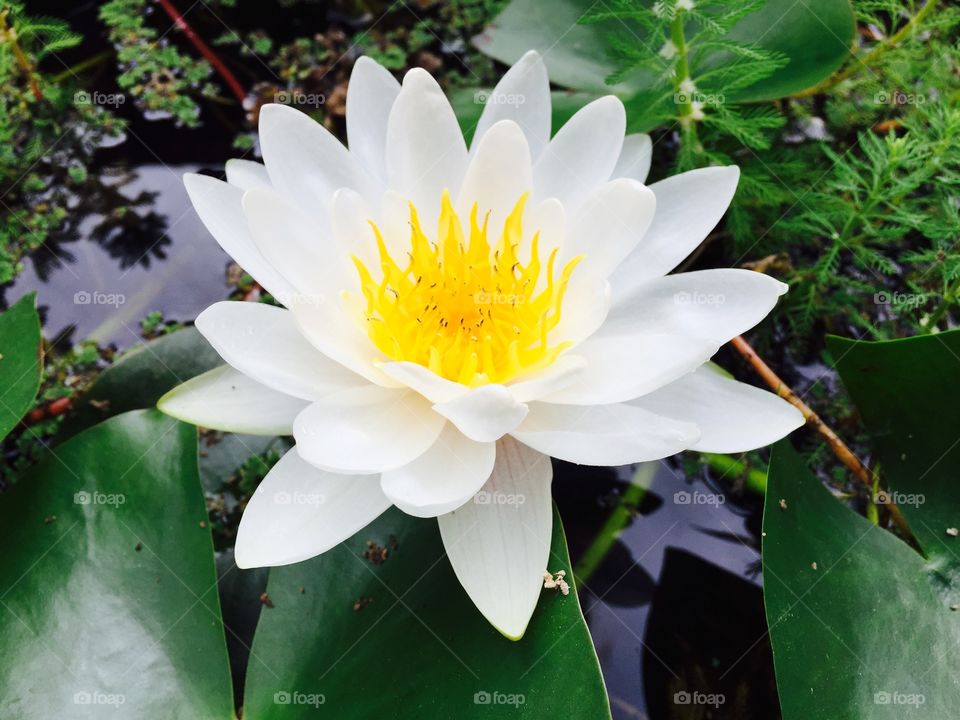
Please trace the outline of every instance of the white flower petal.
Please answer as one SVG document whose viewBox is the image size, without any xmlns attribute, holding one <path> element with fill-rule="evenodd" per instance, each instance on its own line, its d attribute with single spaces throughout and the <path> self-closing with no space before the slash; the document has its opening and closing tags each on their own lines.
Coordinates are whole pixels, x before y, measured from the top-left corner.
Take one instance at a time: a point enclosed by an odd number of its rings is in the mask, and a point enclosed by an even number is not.
<svg viewBox="0 0 960 720">
<path fill-rule="evenodd" d="M 694 370 L 710 358 L 719 347 L 720 342 L 676 335 L 630 334 L 610 334 L 605 325 L 601 330 L 576 347 L 576 354 L 585 358 L 586 366 L 577 383 L 542 398 L 544 402 L 575 405 L 599 405 L 623 402 L 643 395 L 665 385 Z"/>
<path fill-rule="evenodd" d="M 609 179 L 622 149 L 626 122 L 626 115 L 622 102 L 614 96 L 605 96 L 592 102 L 580 110 L 560 129 L 540 155 L 534 167 L 534 201 L 538 202 L 549 197 L 557 197 L 569 211 L 576 209 L 584 195 Z"/>
<path fill-rule="evenodd" d="M 253 494 L 242 516 L 238 530 L 235 553 L 236 564 L 242 568 L 278 566 L 300 562 L 325 552 L 355 534 L 390 507 L 390 501 L 383 493 L 377 476 L 341 475 L 320 470 L 300 459 L 297 449 L 293 448 L 287 452 L 269 472 Z"/>
<path fill-rule="evenodd" d="M 298 296 L 279 299 L 288 307 L 295 303 L 308 302 L 318 304 L 326 303 L 340 290 L 355 282 L 356 272 L 347 273 L 346 258 L 328 232 L 323 234 L 312 219 L 280 194 L 271 190 L 253 189 L 244 193 L 242 205 L 254 243 L 271 265 L 297 289 Z"/>
<path fill-rule="evenodd" d="M 356 59 L 348 85 L 346 101 L 346 126 L 349 151 L 361 162 L 371 175 L 385 181 L 385 157 L 388 119 L 390 111 L 400 91 L 400 85 L 390 72 L 370 58 L 365 56 Z"/>
<path fill-rule="evenodd" d="M 259 135 L 262 154 L 273 186 L 278 192 L 291 199 L 303 212 L 323 218 L 327 217 L 334 192 L 341 187 L 352 188 L 374 202 L 383 192 L 382 184 L 370 176 L 361 164 L 328 130 L 305 114 L 290 107 L 278 104 L 266 104 L 261 108 L 259 118 Z"/>
<path fill-rule="evenodd" d="M 467 437 L 474 441 L 488 443 L 493 442 L 517 427 L 527 415 L 528 410 L 527 406 L 516 401 L 510 389 L 502 385 L 489 384 L 473 389 L 454 399 L 433 405 L 434 410 L 448 419 Z"/>
<path fill-rule="evenodd" d="M 290 296 L 294 292 L 293 287 L 264 257 L 254 243 L 246 224 L 241 203 L 244 191 L 225 182 L 202 175 L 187 173 L 183 178 L 188 195 L 201 220 L 222 249 L 261 285 L 268 292 L 276 297 Z"/>
<path fill-rule="evenodd" d="M 241 159 L 231 159 L 226 161 L 225 168 L 227 182 L 243 190 L 247 190 L 255 188 L 273 189 L 265 165 L 253 161 Z"/>
<path fill-rule="evenodd" d="M 508 437 L 497 442 L 495 467 L 478 500 L 490 502 L 468 502 L 452 512 L 439 517 L 438 522 L 445 549 L 458 579 L 478 609 L 489 622 L 509 639 L 518 640 L 523 636 L 540 596 L 544 573 L 549 562 L 553 516 L 550 489 L 552 470 L 549 458 L 521 445 Z"/>
<path fill-rule="evenodd" d="M 384 391 L 385 396 L 348 404 L 314 403 L 301 412 L 294 421 L 294 434 L 301 457 L 314 466 L 336 472 L 355 473 L 378 473 L 407 465 L 424 453 L 436 441 L 446 421 L 431 409 L 428 402 L 412 391 Z"/>
<path fill-rule="evenodd" d="M 582 254 L 583 259 L 574 271 L 572 282 L 582 282 L 609 277 L 613 272 L 640 242 L 654 218 L 656 207 L 656 198 L 651 190 L 638 181 L 626 177 L 605 183 L 586 198 L 573 220 L 562 250 L 562 255 L 564 263 Z"/>
<path fill-rule="evenodd" d="M 292 304 L 291 309 L 299 330 L 308 341 L 323 354 L 371 382 L 386 387 L 400 387 L 401 383 L 396 382 L 379 370 L 377 365 L 388 360 L 372 343 L 369 338 L 361 329 L 358 319 L 351 315 L 352 310 L 339 298 L 333 298 L 328 302 L 318 304 L 300 303 Z"/>
<path fill-rule="evenodd" d="M 564 245 L 566 230 L 566 214 L 563 204 L 555 198 L 549 198 L 530 206 L 525 213 L 524 224 L 524 236 L 532 237 L 536 233 L 540 233 L 539 246 L 541 258 L 548 258 L 553 250 Z M 541 288 L 545 280 L 541 278 L 539 282 Z"/>
<path fill-rule="evenodd" d="M 362 378 L 322 354 L 301 335 L 290 311 L 259 303 L 235 302 L 217 302 L 199 314 L 195 322 L 197 328 L 226 362 L 244 374 L 274 390 L 306 400 L 316 400 L 339 390 L 352 387 L 361 387 L 367 384 Z"/>
<path fill-rule="evenodd" d="M 739 177 L 739 169 L 735 166 L 702 168 L 673 176 L 649 186 L 656 193 L 657 210 L 653 222 L 646 235 L 612 278 L 615 304 L 622 293 L 628 292 L 634 286 L 652 278 L 663 276 L 675 267 L 701 243 L 722 218 L 734 195 Z"/>
<path fill-rule="evenodd" d="M 631 405 L 619 404 L 588 406 L 572 406 L 531 403 L 531 412 L 523 424 L 512 433 L 513 437 L 538 451 L 566 461 L 587 465 L 612 466 L 655 460 L 672 455 L 691 446 L 700 437 L 697 425 L 664 417 Z"/>
<path fill-rule="evenodd" d="M 563 310 L 560 321 L 551 334 L 551 340 L 562 342 L 572 342 L 575 346 L 590 337 L 604 325 L 611 305 L 611 284 L 604 278 L 588 276 L 581 281 L 574 270 L 574 274 L 563 301 Z"/>
<path fill-rule="evenodd" d="M 395 505 L 408 514 L 420 517 L 434 517 L 451 511 L 466 503 L 485 483 L 493 470 L 495 459 L 495 446 L 493 442 L 479 443 L 467 438 L 452 425 L 448 423 L 433 445 L 417 459 L 405 466 L 384 472 L 381 481 L 382 489 Z"/>
<path fill-rule="evenodd" d="M 331 218 L 334 238 L 343 257 L 349 258 L 355 256 L 362 261 L 367 268 L 375 268 L 379 266 L 379 255 L 376 242 L 376 236 L 369 222 L 374 216 L 367 203 L 359 193 L 348 188 L 342 188 L 334 194 L 331 211 Z M 359 276 L 354 267 L 347 267 L 346 272 L 348 280 L 344 285 L 355 289 L 359 288 Z"/>
<path fill-rule="evenodd" d="M 470 162 L 455 206 L 466 231 L 472 206 L 478 205 L 478 220 L 482 225 L 485 214 L 489 213 L 489 229 L 492 243 L 501 234 L 505 220 L 523 194 L 531 192 L 533 182 L 530 154 L 526 139 L 520 127 L 511 120 L 502 120 L 491 127 L 481 140 Z"/>
<path fill-rule="evenodd" d="M 390 112 L 387 134 L 386 165 L 389 187 L 415 203 L 424 230 L 430 235 L 436 225 L 443 190 L 449 190 L 453 198 L 457 195 L 467 166 L 468 154 L 465 142 L 454 112 L 437 82 L 424 69 L 414 68 L 405 75 L 401 91 Z"/>
<path fill-rule="evenodd" d="M 632 287 L 629 293 L 620 296 L 619 304 L 612 307 L 603 331 L 653 334 L 666 333 L 687 335 L 725 342 L 753 327 L 769 313 L 788 286 L 762 273 L 741 269 L 711 269 L 656 278 Z"/>
<path fill-rule="evenodd" d="M 531 157 L 535 160 L 549 141 L 551 128 L 551 101 L 547 69 L 539 53 L 531 50 L 519 59 L 503 76 L 489 95 L 474 134 L 471 152 L 476 152 L 478 144 L 488 130 L 501 120 L 512 120 L 521 127 L 526 137 Z"/>
<path fill-rule="evenodd" d="M 166 414 L 188 423 L 219 431 L 271 436 L 292 434 L 293 421 L 297 414 L 307 406 L 308 402 L 279 392 L 257 382 L 228 365 L 224 365 L 192 378 L 172 389 L 159 399 L 156 407 Z"/>
<path fill-rule="evenodd" d="M 416 391 L 434 403 L 443 403 L 454 399 L 468 392 L 469 388 L 459 383 L 440 377 L 424 366 L 411 362 L 403 361 L 401 362 L 386 362 L 379 365 L 381 371 L 395 381 Z"/>
<path fill-rule="evenodd" d="M 650 136 L 646 134 L 632 134 L 626 136 L 619 158 L 611 176 L 613 178 L 632 178 L 644 184 L 648 175 L 652 160 L 652 142 Z"/>
<path fill-rule="evenodd" d="M 541 372 L 512 383 L 508 387 L 515 400 L 520 403 L 524 403 L 544 397 L 557 392 L 578 382 L 587 362 L 580 356 L 569 354 L 564 354 L 559 357 L 547 368 Z"/>
<path fill-rule="evenodd" d="M 780 439 L 804 424 L 804 419 L 800 411 L 774 394 L 724 376 L 708 364 L 696 371 L 662 388 L 628 403 L 664 416 L 696 424 L 700 428 L 701 438 L 690 448 L 698 451 L 721 453 L 739 453 L 768 445 Z"/>
</svg>

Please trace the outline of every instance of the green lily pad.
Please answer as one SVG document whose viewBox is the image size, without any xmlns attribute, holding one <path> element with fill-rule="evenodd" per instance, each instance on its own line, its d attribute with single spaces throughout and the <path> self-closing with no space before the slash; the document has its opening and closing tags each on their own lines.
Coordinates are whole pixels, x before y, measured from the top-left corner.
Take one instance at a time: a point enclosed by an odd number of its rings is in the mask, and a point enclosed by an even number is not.
<svg viewBox="0 0 960 720">
<path fill-rule="evenodd" d="M 845 385 L 850 392 L 871 435 L 879 460 L 884 485 L 902 511 L 926 555 L 960 565 L 960 539 L 947 534 L 947 529 L 960 527 L 960 391 L 954 379 L 960 372 L 960 330 L 938 334 L 886 342 L 854 341 L 837 337 L 828 337 L 828 346 Z"/>
<path fill-rule="evenodd" d="M 0 717 L 33 720 L 121 717 L 135 720 L 226 719 L 233 717 L 230 677 L 213 560 L 213 549 L 197 472 L 195 430 L 155 411 L 139 411 L 117 416 L 60 445 L 5 496 L 0 497 L 0 629 Z"/>
<path fill-rule="evenodd" d="M 784 720 L 821 717 L 844 719 L 919 717 L 953 719 L 960 686 L 953 659 L 960 641 L 960 542 L 951 529 L 960 526 L 960 453 L 956 430 L 960 425 L 960 394 L 949 380 L 960 366 L 960 331 L 929 336 L 878 343 L 829 338 L 827 344 L 872 436 L 883 483 L 904 514 L 925 555 L 921 555 L 888 530 L 879 529 L 832 497 L 785 442 L 775 448 L 770 470 L 764 522 L 765 539 L 763 553 L 766 604 Z"/>
<path fill-rule="evenodd" d="M 8 434 L 33 405 L 40 384 L 42 367 L 40 322 L 35 306 L 35 295 L 31 293 L 25 296 L 0 315 L 0 440 Z"/>
<path fill-rule="evenodd" d="M 496 717 L 609 719 L 610 711 L 597 659 L 574 589 L 567 596 L 545 589 L 525 637 L 517 643 L 504 639 L 476 610 L 459 584 L 445 556 L 436 521 L 413 518 L 393 508 L 361 532 L 319 558 L 271 570 L 267 591 L 273 606 L 262 610 L 248 670 L 243 716 L 249 720 L 280 720 L 309 717 L 402 719 Z M 571 569 L 559 516 L 555 512 L 551 570 Z M 375 564 L 363 556 L 369 540 L 389 550 L 386 560 Z"/>
<path fill-rule="evenodd" d="M 133 410 L 153 407 L 161 396 L 180 383 L 223 364 L 223 360 L 195 328 L 190 327 L 139 345 L 129 351 L 110 367 L 105 370 L 63 423 L 58 438 L 59 442 L 114 415 Z"/>
<path fill-rule="evenodd" d="M 950 608 L 960 602 L 957 572 L 945 570 L 938 558 L 928 561 L 888 531 L 875 526 L 837 500 L 805 467 L 803 461 L 784 440 L 774 448 L 769 474 L 763 545 L 764 595 L 783 718 L 787 720 L 826 718 L 833 720 L 901 720 L 912 717 L 945 720 L 956 717 L 956 702 L 960 694 L 960 680 L 955 669 L 956 648 L 960 645 L 960 614 Z"/>
<path fill-rule="evenodd" d="M 642 97 L 651 100 L 649 92 L 654 85 L 654 76 L 647 71 L 638 71 L 616 85 L 608 86 L 605 81 L 617 68 L 607 54 L 610 34 L 630 32 L 639 44 L 654 43 L 649 52 L 656 53 L 664 39 L 649 39 L 643 28 L 629 20 L 612 20 L 586 25 L 577 23 L 580 17 L 596 5 L 589 0 L 562 0 L 546 3 L 535 0 L 513 0 L 485 31 L 473 40 L 481 51 L 499 61 L 511 64 L 532 48 L 544 55 L 552 83 L 574 90 L 600 94 L 615 93 L 624 99 L 631 111 L 628 126 L 631 131 L 645 131 L 657 124 L 656 116 L 641 112 L 648 103 L 630 101 Z M 847 0 L 768 0 L 762 8 L 741 20 L 727 38 L 785 55 L 790 60 L 786 66 L 727 99 L 739 102 L 760 102 L 787 96 L 815 85 L 836 70 L 850 54 L 854 39 L 854 16 Z M 692 68 L 695 78 L 699 70 L 727 65 L 736 73 L 737 60 L 722 52 L 707 54 L 699 68 Z"/>
</svg>

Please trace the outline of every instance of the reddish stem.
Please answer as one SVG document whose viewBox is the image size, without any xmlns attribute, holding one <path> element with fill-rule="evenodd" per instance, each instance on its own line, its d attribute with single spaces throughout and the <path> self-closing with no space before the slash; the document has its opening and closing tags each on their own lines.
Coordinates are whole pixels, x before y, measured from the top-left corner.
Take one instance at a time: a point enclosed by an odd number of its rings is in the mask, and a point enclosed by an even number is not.
<svg viewBox="0 0 960 720">
<path fill-rule="evenodd" d="M 243 87 L 236 77 L 210 47 L 196 33 L 170 0 L 156 0 L 177 26 L 200 53 L 213 67 L 230 89 L 241 104 L 246 100 L 246 93 Z"/>
</svg>

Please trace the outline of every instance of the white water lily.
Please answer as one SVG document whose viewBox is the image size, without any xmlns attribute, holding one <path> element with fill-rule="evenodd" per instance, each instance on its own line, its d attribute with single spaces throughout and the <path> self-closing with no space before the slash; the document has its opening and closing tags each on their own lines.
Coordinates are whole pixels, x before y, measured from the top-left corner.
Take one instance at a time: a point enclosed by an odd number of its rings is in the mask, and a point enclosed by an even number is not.
<svg viewBox="0 0 960 720">
<path fill-rule="evenodd" d="M 414 68 L 400 84 L 378 64 L 362 57 L 353 70 L 347 98 L 348 150 L 322 126 L 289 106 L 266 105 L 259 126 L 263 163 L 228 161 L 225 182 L 193 174 L 184 179 L 195 209 L 223 249 L 286 307 L 240 302 L 218 302 L 200 314 L 195 324 L 228 364 L 184 383 L 159 401 L 163 412 L 206 427 L 244 433 L 293 434 L 297 445 L 272 469 L 250 500 L 239 527 L 235 559 L 241 567 L 284 565 L 319 555 L 363 528 L 393 504 L 413 516 L 436 517 L 454 571 L 480 612 L 508 638 L 523 636 L 549 569 L 552 518 L 550 457 L 589 465 L 617 465 L 660 459 L 685 449 L 735 453 L 770 444 L 803 423 L 800 413 L 774 395 L 723 376 L 706 363 L 722 344 L 758 323 L 787 286 L 756 271 L 722 269 L 667 275 L 715 227 L 736 191 L 737 167 L 710 167 L 645 186 L 652 145 L 647 135 L 625 135 L 625 107 L 612 95 L 586 105 L 552 136 L 549 84 L 543 60 L 531 51 L 509 70 L 490 95 L 469 148 L 447 99 L 430 74 Z"/>
</svg>

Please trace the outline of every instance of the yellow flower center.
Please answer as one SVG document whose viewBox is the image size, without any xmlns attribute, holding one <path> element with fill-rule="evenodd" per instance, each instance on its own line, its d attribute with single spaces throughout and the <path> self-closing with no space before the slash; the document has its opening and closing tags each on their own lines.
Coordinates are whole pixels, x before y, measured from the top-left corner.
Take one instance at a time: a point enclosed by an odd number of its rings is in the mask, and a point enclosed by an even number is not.
<svg viewBox="0 0 960 720">
<path fill-rule="evenodd" d="M 480 226 L 476 203 L 470 211 L 468 240 L 448 193 L 444 191 L 436 242 L 431 242 L 421 228 L 415 206 L 410 204 L 411 248 L 400 261 L 392 257 L 376 224 L 370 221 L 377 241 L 380 269 L 376 275 L 357 257 L 352 258 L 358 270 L 365 307 L 366 330 L 376 347 L 393 360 L 418 363 L 442 377 L 473 387 L 489 383 L 503 383 L 550 365 L 570 343 L 552 341 L 551 332 L 560 321 L 563 299 L 571 274 L 583 256 L 572 259 L 560 270 L 556 269 L 558 249 L 551 251 L 545 265 L 540 260 L 538 230 L 529 244 L 529 257 L 517 257 L 523 236 L 522 219 L 526 193 L 517 201 L 494 245 L 488 238 L 488 215 Z"/>
</svg>

